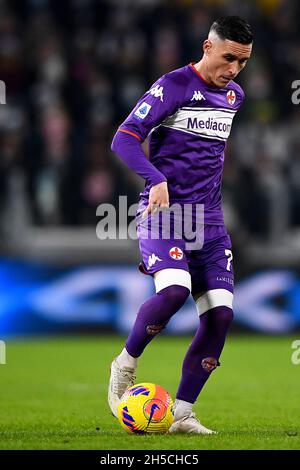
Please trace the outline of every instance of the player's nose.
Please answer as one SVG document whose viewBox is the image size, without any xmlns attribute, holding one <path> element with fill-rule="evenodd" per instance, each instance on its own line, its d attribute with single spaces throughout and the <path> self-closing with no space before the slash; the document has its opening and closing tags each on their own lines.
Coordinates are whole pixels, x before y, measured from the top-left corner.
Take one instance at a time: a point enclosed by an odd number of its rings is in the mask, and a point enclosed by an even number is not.
<svg viewBox="0 0 300 470">
<path fill-rule="evenodd" d="M 238 67 L 238 63 L 237 62 L 233 62 L 232 65 L 231 63 L 228 71 L 228 74 L 233 78 L 237 75 L 239 71 Z"/>
</svg>

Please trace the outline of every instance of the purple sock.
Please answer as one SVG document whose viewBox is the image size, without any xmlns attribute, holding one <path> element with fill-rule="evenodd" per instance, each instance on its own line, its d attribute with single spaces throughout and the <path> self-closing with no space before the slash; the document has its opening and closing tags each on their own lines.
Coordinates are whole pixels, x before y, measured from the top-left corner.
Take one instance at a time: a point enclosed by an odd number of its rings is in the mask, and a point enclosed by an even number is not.
<svg viewBox="0 0 300 470">
<path fill-rule="evenodd" d="M 133 328 L 126 342 L 126 349 L 131 356 L 136 357 L 140 356 L 148 343 L 153 339 L 155 335 L 161 331 L 170 319 L 186 301 L 190 292 L 188 288 L 177 285 L 171 285 L 161 290 L 145 302 L 141 307 L 139 311 Z"/>
<path fill-rule="evenodd" d="M 228 328 L 233 318 L 233 312 L 229 307 L 221 306 L 210 310 L 200 316 L 200 325 L 184 359 L 182 370 L 182 375 L 180 384 L 177 393 L 176 398 L 182 400 L 192 403 L 196 401 L 198 396 L 211 373 L 219 364 L 219 360 L 225 341 Z"/>
</svg>

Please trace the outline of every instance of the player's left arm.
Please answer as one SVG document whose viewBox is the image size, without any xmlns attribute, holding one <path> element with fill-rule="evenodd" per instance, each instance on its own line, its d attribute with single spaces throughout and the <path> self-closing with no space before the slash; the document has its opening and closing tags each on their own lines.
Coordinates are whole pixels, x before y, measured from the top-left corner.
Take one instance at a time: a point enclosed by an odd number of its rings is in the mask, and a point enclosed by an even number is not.
<svg viewBox="0 0 300 470">
<path fill-rule="evenodd" d="M 145 216 L 153 210 L 162 209 L 169 206 L 169 198 L 166 178 L 147 158 L 142 148 L 141 144 L 152 130 L 160 124 L 166 117 L 175 113 L 179 106 L 179 101 L 181 84 L 175 71 L 165 75 L 155 82 L 151 87 L 141 98 L 133 110 L 120 127 L 114 137 L 112 144 L 112 150 L 136 173 L 146 180 L 150 187 L 148 206 L 145 211 Z"/>
</svg>

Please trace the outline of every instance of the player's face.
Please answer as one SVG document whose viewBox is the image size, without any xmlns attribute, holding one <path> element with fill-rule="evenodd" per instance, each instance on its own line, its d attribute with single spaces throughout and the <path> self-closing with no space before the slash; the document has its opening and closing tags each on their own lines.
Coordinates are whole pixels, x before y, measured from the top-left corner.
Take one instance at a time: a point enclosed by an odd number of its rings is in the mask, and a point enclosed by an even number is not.
<svg viewBox="0 0 300 470">
<path fill-rule="evenodd" d="M 223 40 L 211 41 L 207 39 L 204 44 L 204 50 L 206 58 L 207 73 L 211 81 L 215 86 L 222 87 L 226 86 L 231 79 L 232 81 L 245 66 L 251 54 L 252 48 L 252 44 L 244 45 L 227 39 Z"/>
</svg>

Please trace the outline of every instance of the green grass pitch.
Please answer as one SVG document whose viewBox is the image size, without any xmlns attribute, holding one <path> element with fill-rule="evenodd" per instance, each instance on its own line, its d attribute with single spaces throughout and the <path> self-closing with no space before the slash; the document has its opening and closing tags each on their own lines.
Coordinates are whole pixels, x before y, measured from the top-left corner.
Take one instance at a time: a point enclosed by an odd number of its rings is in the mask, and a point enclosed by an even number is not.
<svg viewBox="0 0 300 470">
<path fill-rule="evenodd" d="M 300 366 L 291 364 L 291 343 L 296 337 L 231 336 L 227 341 L 221 360 L 222 365 L 212 374 L 194 409 L 204 425 L 218 431 L 218 435 L 212 436 L 178 435 L 130 435 L 121 429 L 117 420 L 110 415 L 106 399 L 110 362 L 123 346 L 124 338 L 116 336 L 100 336 L 96 337 L 61 337 L 57 338 L 7 342 L 7 365 L 0 365 L 0 449 L 96 449 L 100 450 L 127 449 L 157 450 L 178 449 L 300 449 Z M 165 387 L 174 397 L 179 379 L 182 360 L 191 338 L 187 337 L 174 337 L 160 336 L 149 345 L 140 361 L 137 380 L 157 383 Z"/>
</svg>

